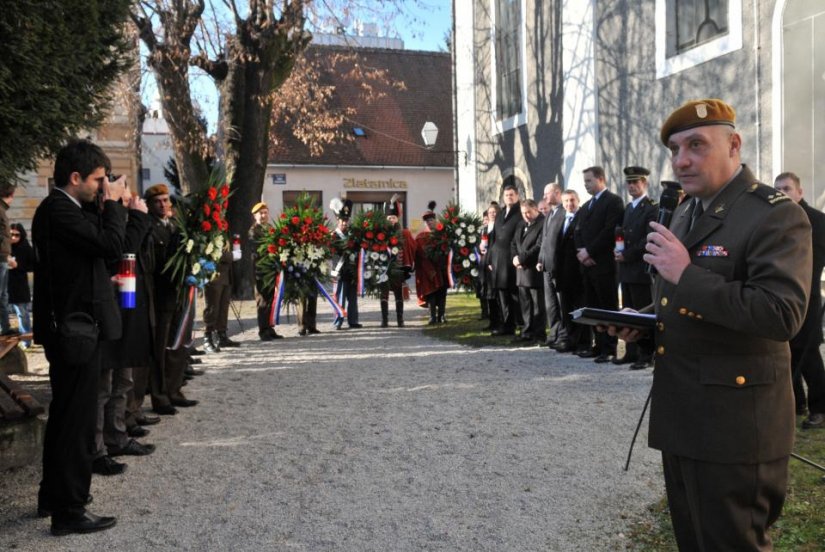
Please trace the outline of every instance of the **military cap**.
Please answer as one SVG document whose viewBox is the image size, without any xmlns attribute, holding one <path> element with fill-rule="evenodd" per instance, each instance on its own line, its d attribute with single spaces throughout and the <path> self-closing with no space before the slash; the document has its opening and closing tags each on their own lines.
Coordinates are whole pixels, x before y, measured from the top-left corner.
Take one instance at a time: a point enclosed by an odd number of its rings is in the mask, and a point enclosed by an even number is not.
<svg viewBox="0 0 825 552">
<path fill-rule="evenodd" d="M 163 184 L 155 184 L 145 190 L 144 195 L 144 199 L 148 200 L 160 195 L 169 195 L 169 189 L 167 185 Z"/>
<path fill-rule="evenodd" d="M 340 209 L 336 214 L 337 217 L 342 220 L 349 220 L 352 212 L 353 202 L 348 199 L 343 200 L 343 204 Z"/>
<path fill-rule="evenodd" d="M 263 209 L 268 209 L 267 203 L 263 202 L 258 202 L 252 207 L 251 212 L 253 215 Z"/>
<path fill-rule="evenodd" d="M 425 221 L 437 218 L 434 210 L 436 206 L 436 202 L 431 200 L 428 204 L 428 209 L 423 213 L 422 218 Z"/>
<path fill-rule="evenodd" d="M 675 133 L 702 126 L 723 125 L 734 127 L 736 117 L 734 108 L 722 100 L 716 99 L 702 99 L 698 100 L 690 100 L 671 113 L 661 128 L 660 137 L 662 143 L 666 146 L 670 136 Z"/>
<path fill-rule="evenodd" d="M 648 169 L 640 166 L 628 166 L 623 169 L 625 180 L 629 182 L 638 180 L 645 179 L 649 176 L 650 172 Z"/>
</svg>

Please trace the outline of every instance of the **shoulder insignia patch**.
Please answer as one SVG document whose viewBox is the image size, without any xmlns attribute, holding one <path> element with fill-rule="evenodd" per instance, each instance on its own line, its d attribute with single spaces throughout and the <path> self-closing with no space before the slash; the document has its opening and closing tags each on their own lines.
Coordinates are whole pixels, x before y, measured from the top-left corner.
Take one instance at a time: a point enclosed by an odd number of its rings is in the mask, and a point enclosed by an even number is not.
<svg viewBox="0 0 825 552">
<path fill-rule="evenodd" d="M 772 205 L 792 200 L 787 195 L 767 185 L 756 182 L 751 185 L 748 192 Z"/>
</svg>

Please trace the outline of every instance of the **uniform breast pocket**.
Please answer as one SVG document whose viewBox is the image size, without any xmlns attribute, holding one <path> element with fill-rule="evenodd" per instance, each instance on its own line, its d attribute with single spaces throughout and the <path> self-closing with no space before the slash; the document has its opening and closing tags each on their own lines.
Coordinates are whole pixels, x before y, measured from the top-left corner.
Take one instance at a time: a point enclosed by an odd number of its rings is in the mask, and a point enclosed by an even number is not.
<svg viewBox="0 0 825 552">
<path fill-rule="evenodd" d="M 777 378 L 776 374 L 777 368 L 783 366 L 781 359 L 769 354 L 763 355 L 740 355 L 727 357 L 723 356 L 715 356 L 712 363 L 704 362 L 700 364 L 699 375 L 700 384 L 739 388 L 743 388 L 764 385 L 770 385 L 776 382 Z"/>
<path fill-rule="evenodd" d="M 693 254 L 692 263 L 702 268 L 723 276 L 727 282 L 734 279 L 735 273 L 735 262 L 729 257 L 703 255 L 701 251 Z"/>
</svg>

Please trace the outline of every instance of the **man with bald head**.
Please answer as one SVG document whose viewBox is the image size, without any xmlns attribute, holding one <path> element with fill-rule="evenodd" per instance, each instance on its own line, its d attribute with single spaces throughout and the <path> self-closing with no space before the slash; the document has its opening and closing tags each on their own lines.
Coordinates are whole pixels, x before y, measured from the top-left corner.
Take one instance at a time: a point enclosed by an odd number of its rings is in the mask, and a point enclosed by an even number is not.
<svg viewBox="0 0 825 552">
<path fill-rule="evenodd" d="M 771 550 L 771 540 L 767 532 L 781 512 L 787 488 L 788 460 L 793 444 L 795 424 L 788 340 L 798 332 L 804 318 L 811 279 L 811 228 L 803 210 L 783 194 L 759 182 L 740 160 L 742 138 L 734 129 L 735 113 L 732 107 L 719 99 L 689 101 L 671 114 L 662 127 L 661 140 L 670 151 L 673 172 L 690 198 L 676 208 L 670 228 L 651 222 L 644 259 L 658 270 L 653 293 L 656 314 L 655 363 L 648 444 L 662 451 L 667 496 L 676 539 L 681 550 Z M 625 340 L 639 337 L 639 331 L 611 329 Z"/>
</svg>

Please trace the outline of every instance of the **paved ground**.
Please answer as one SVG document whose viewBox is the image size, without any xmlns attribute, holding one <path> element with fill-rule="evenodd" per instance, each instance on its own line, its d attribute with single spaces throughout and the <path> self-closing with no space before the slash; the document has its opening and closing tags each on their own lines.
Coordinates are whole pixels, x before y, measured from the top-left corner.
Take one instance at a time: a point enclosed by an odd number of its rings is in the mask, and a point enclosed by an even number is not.
<svg viewBox="0 0 825 552">
<path fill-rule="evenodd" d="M 625 454 L 652 378 L 650 371 L 634 372 L 536 348 L 465 348 L 429 339 L 420 331 L 424 311 L 416 309 L 407 328 L 379 329 L 375 301 L 366 302 L 362 330 L 333 331 L 322 307 L 322 335 L 298 337 L 293 325 L 278 328 L 288 338 L 268 344 L 257 341 L 250 315 L 246 318 L 242 349 L 206 358 L 206 373 L 186 386 L 187 395 L 202 403 L 154 426 L 146 441 L 158 445 L 150 457 L 128 459 L 129 469 L 123 476 L 93 479 L 94 512 L 119 516 L 116 529 L 92 535 L 55 538 L 48 534 L 48 521 L 34 517 L 38 466 L 17 470 L 0 477 L 0 549 L 46 552 L 60 550 L 155 550 L 392 551 L 521 551 L 622 550 L 631 520 L 663 494 L 657 454 L 646 447 L 646 430 L 641 433 L 629 473 L 622 471 Z"/>
</svg>

